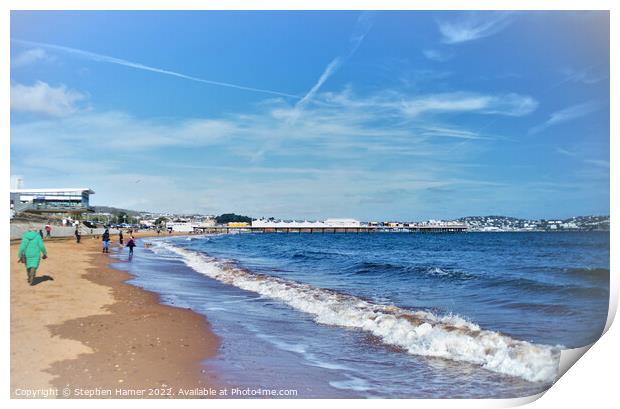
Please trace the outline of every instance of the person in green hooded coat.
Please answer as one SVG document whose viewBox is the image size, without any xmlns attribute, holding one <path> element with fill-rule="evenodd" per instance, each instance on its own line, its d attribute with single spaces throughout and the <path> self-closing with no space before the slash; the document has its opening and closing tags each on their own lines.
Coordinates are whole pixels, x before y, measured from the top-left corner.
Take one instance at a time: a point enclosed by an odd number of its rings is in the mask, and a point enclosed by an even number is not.
<svg viewBox="0 0 620 409">
<path fill-rule="evenodd" d="M 27 272 L 27 280 L 30 285 L 33 285 L 34 278 L 36 274 L 36 271 L 40 263 L 41 254 L 43 254 L 43 259 L 47 258 L 47 252 L 41 237 L 37 232 L 31 230 L 24 233 L 18 253 L 18 260 L 25 263 Z"/>
</svg>

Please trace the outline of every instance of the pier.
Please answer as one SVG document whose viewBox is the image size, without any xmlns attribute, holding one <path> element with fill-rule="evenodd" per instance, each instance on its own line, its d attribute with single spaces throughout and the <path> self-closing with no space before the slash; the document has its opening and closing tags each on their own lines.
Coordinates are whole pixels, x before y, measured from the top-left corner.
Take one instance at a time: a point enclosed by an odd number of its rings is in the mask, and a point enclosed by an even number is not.
<svg viewBox="0 0 620 409">
<path fill-rule="evenodd" d="M 343 227 L 274 227 L 240 226 L 236 227 L 224 226 L 194 227 L 194 233 L 209 234 L 238 232 L 249 233 L 317 233 L 321 234 L 334 233 L 434 233 L 462 233 L 467 231 L 467 225 L 460 225 L 413 225 L 401 227 L 373 226 Z"/>
</svg>

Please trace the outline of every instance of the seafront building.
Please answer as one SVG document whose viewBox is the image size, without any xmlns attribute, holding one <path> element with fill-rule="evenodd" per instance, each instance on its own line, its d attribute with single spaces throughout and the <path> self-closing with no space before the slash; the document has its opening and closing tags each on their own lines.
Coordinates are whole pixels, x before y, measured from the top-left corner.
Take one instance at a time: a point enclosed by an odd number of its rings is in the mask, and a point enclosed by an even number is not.
<svg viewBox="0 0 620 409">
<path fill-rule="evenodd" d="M 42 188 L 40 189 L 18 189 L 10 190 L 10 212 L 11 218 L 22 213 L 54 215 L 62 216 L 66 215 L 75 216 L 75 215 L 94 211 L 89 202 L 90 195 L 95 193 L 91 188 Z"/>
<path fill-rule="evenodd" d="M 175 232 L 193 232 L 197 230 L 202 229 L 209 228 L 215 226 L 215 223 L 213 219 L 208 219 L 200 221 L 188 220 L 183 220 L 177 219 L 173 221 L 165 222 L 166 229 L 170 229 Z"/>
</svg>

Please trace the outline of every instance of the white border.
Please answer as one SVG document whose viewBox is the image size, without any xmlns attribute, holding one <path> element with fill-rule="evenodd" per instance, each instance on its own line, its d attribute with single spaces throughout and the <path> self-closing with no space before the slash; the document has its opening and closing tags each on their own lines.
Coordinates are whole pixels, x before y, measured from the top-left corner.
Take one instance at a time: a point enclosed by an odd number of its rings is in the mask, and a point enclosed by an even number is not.
<svg viewBox="0 0 620 409">
<path fill-rule="evenodd" d="M 10 65 L 10 10 L 144 10 L 196 10 L 200 9 L 223 10 L 348 10 L 370 9 L 379 10 L 452 10 L 611 10 L 611 55 L 610 80 L 611 90 L 620 90 L 620 84 L 615 73 L 619 72 L 618 55 L 617 2 L 601 0 L 577 1 L 537 0 L 485 0 L 439 0 L 420 2 L 396 0 L 360 0 L 355 2 L 338 0 L 300 0 L 280 1 L 276 0 L 252 1 L 231 0 L 219 3 L 189 0 L 91 0 L 87 1 L 67 0 L 46 1 L 42 0 L 6 0 L 1 3 L 0 30 L 0 67 L 3 96 L 0 100 L 1 151 L 4 156 L 1 167 L 4 174 L 4 185 L 8 194 L 10 169 L 9 153 L 10 115 L 9 111 Z M 618 263 L 618 230 L 615 226 L 616 209 L 620 209 L 618 198 L 620 167 L 616 160 L 618 155 L 618 138 L 610 138 L 611 208 L 612 229 L 611 238 L 611 292 L 610 313 L 606 329 L 610 330 L 588 352 L 586 358 L 580 360 L 533 407 L 579 406 L 590 405 L 608 407 L 618 399 L 614 377 L 619 360 L 616 346 L 620 344 L 620 337 L 617 325 L 610 328 L 618 303 L 618 284 L 616 267 Z M 531 397 L 511 400 L 392 400 L 343 402 L 339 400 L 321 400 L 318 404 L 339 405 L 351 404 L 362 407 L 379 405 L 439 407 L 455 406 L 476 408 L 483 407 L 502 407 L 524 404 L 536 398 Z M 5 285 L 2 312 L 4 328 L 2 340 L 5 360 L 2 376 L 5 387 L 5 400 L 9 397 L 9 379 L 10 289 Z M 616 93 L 611 92 L 611 135 L 618 135 L 617 119 L 620 118 Z M 289 407 L 291 402 L 271 400 L 251 400 L 243 402 L 249 405 L 262 407 L 273 406 Z M 225 407 L 237 406 L 238 402 L 230 401 L 181 401 L 188 405 L 215 405 Z M 81 407 L 85 402 L 64 400 L 47 403 L 53 406 Z M 4 266 L 8 266 L 8 233 L 2 237 L 2 258 Z M 12 400 L 8 404 L 17 407 L 32 405 L 32 401 Z M 108 407 L 110 403 L 103 401 L 89 401 L 88 406 Z M 295 400 L 295 406 L 309 407 L 316 402 Z M 147 401 L 148 405 L 160 406 L 167 405 L 166 401 Z M 2 219 L 3 231 L 9 232 L 8 219 Z M 133 405 L 130 400 L 113 403 L 123 405 Z M 5 281 L 9 275 L 5 270 Z"/>
</svg>

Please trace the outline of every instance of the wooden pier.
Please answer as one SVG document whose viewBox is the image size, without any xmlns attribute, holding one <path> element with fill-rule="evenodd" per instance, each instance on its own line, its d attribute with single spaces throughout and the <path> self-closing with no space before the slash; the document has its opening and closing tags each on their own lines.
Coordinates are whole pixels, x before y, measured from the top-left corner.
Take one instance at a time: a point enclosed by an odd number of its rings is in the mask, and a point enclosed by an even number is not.
<svg viewBox="0 0 620 409">
<path fill-rule="evenodd" d="M 240 227 L 216 226 L 208 227 L 194 227 L 194 233 L 207 234 L 240 232 L 247 233 L 317 233 L 321 234 L 332 233 L 410 233 L 462 233 L 467 231 L 467 225 L 414 225 L 403 227 L 369 226 L 349 227 L 314 227 L 310 228 L 292 227 L 254 227 L 250 226 Z"/>
</svg>

